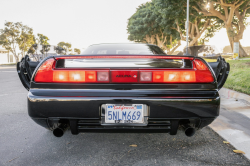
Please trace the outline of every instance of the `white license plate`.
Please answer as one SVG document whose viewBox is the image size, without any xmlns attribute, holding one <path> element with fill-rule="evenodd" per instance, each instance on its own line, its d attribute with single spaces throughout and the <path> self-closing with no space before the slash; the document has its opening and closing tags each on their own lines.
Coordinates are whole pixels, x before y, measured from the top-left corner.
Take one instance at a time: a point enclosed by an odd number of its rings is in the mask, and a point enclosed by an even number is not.
<svg viewBox="0 0 250 166">
<path fill-rule="evenodd" d="M 105 123 L 143 123 L 144 121 L 143 108 L 143 104 L 122 105 L 120 105 L 122 104 L 106 104 L 105 117 Z"/>
</svg>

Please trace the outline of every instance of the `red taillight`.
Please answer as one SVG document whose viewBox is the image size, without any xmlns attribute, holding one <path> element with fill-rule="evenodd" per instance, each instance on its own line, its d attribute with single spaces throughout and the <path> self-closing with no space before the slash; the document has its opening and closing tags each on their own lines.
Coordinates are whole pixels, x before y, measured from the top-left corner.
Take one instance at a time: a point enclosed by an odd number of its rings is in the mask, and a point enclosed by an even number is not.
<svg viewBox="0 0 250 166">
<path fill-rule="evenodd" d="M 214 78 L 211 72 L 208 67 L 203 61 L 199 59 L 195 59 L 193 62 L 193 69 L 152 69 L 130 70 L 85 70 L 77 69 L 79 70 L 73 69 L 55 69 L 55 59 L 49 59 L 43 63 L 38 70 L 35 76 L 34 81 L 36 82 L 53 83 L 209 83 L 214 82 Z"/>
<path fill-rule="evenodd" d="M 111 82 L 116 83 L 137 83 L 138 81 L 138 71 L 136 70 L 113 70 L 109 71 L 111 72 Z"/>
<path fill-rule="evenodd" d="M 199 59 L 196 59 L 192 62 L 194 62 L 193 64 L 193 68 L 196 69 L 196 82 L 199 83 L 207 83 L 214 82 L 214 78 L 211 72 L 205 63 Z"/>
<path fill-rule="evenodd" d="M 42 64 L 38 70 L 35 76 L 34 81 L 36 82 L 53 83 L 51 82 L 58 83 L 84 83 L 88 82 L 92 83 L 99 82 L 109 82 L 109 71 L 102 70 L 102 71 L 79 70 L 74 70 L 58 69 L 54 69 L 55 61 L 54 59 L 49 59 Z"/>
<path fill-rule="evenodd" d="M 43 63 L 38 70 L 36 75 L 34 79 L 35 82 L 53 82 L 53 73 L 52 69 L 55 62 L 55 60 L 53 59 L 49 59 Z"/>
</svg>

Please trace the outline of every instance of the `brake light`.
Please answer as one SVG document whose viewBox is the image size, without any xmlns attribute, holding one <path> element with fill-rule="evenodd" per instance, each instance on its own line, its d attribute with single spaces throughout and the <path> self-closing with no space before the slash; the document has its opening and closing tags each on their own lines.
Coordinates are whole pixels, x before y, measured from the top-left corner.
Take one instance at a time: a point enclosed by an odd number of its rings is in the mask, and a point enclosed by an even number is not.
<svg viewBox="0 0 250 166">
<path fill-rule="evenodd" d="M 209 83 L 214 82 L 214 78 L 211 72 L 208 67 L 203 61 L 199 59 L 195 59 L 193 62 L 193 69 L 151 69 L 129 70 L 92 70 L 70 69 L 55 69 L 55 59 L 49 59 L 43 63 L 38 70 L 34 78 L 34 82 L 53 83 Z"/>
<path fill-rule="evenodd" d="M 195 59 L 193 62 L 193 68 L 196 69 L 196 82 L 202 82 L 207 83 L 214 82 L 214 77 L 212 75 L 211 71 L 210 71 L 205 63 L 199 59 Z"/>
</svg>

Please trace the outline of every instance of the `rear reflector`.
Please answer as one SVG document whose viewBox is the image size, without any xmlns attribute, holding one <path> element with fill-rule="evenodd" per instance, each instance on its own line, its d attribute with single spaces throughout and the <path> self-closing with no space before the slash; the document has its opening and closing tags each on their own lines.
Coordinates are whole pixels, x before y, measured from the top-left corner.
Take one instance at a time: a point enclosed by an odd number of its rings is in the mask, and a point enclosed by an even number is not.
<svg viewBox="0 0 250 166">
<path fill-rule="evenodd" d="M 152 82 L 152 72 L 140 72 L 140 82 Z"/>
<path fill-rule="evenodd" d="M 105 71 L 101 72 L 97 72 L 97 80 L 100 81 L 104 81 L 109 82 L 109 72 L 108 71 Z"/>
<path fill-rule="evenodd" d="M 150 69 L 128 70 L 109 70 L 105 69 L 95 70 L 68 69 L 55 69 L 55 59 L 49 59 L 43 63 L 38 70 L 35 76 L 34 80 L 35 82 L 52 83 L 209 83 L 214 82 L 214 78 L 211 72 L 208 67 L 203 61 L 199 59 L 195 59 L 193 62 L 193 69 Z"/>
</svg>

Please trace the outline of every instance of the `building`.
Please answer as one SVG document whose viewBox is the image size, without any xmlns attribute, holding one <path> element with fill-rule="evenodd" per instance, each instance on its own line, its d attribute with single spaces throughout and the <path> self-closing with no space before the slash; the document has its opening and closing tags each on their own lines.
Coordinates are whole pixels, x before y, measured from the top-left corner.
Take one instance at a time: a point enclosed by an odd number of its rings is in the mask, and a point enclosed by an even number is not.
<svg viewBox="0 0 250 166">
<path fill-rule="evenodd" d="M 7 50 L 4 48 L 0 46 L 0 64 L 17 63 L 16 62 L 16 60 L 12 53 L 11 53 Z"/>
</svg>

